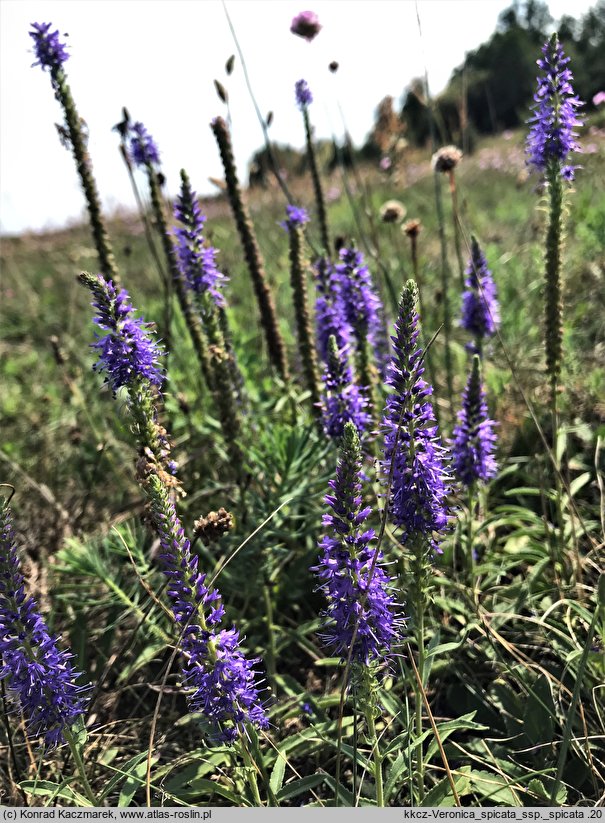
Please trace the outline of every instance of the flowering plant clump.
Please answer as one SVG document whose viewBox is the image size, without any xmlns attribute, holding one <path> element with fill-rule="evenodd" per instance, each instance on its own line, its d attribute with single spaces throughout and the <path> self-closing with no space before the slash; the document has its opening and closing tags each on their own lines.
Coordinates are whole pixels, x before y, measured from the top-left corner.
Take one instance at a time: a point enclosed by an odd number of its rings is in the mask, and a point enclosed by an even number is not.
<svg viewBox="0 0 605 823">
<path fill-rule="evenodd" d="M 387 398 L 383 422 L 384 448 L 381 471 L 389 484 L 389 515 L 393 524 L 401 528 L 403 544 L 422 537 L 434 550 L 438 550 L 437 536 L 446 529 L 448 514 L 446 499 L 449 488 L 450 476 L 446 469 L 446 451 L 440 441 L 430 398 L 434 389 L 422 379 L 424 353 L 417 342 L 420 331 L 417 310 L 417 288 L 414 281 L 408 281 L 402 294 L 393 342 L 393 356 L 388 369 L 386 382 L 394 391 Z"/>
<path fill-rule="evenodd" d="M 295 90 L 296 102 L 301 109 L 305 108 L 313 102 L 313 97 L 307 81 L 302 79 L 295 83 Z"/>
<path fill-rule="evenodd" d="M 529 122 L 531 126 L 527 139 L 526 148 L 529 163 L 543 174 L 551 161 L 559 165 L 561 176 L 572 181 L 577 167 L 565 163 L 570 153 L 580 150 L 576 139 L 577 133 L 574 129 L 582 124 L 576 113 L 582 103 L 574 92 L 571 83 L 573 76 L 567 65 L 570 59 L 565 55 L 556 34 L 542 48 L 542 57 L 536 62 L 543 73 L 537 79 L 538 87 L 534 97 L 534 113 Z"/>
<path fill-rule="evenodd" d="M 157 387 L 162 385 L 164 377 L 158 361 L 163 351 L 151 337 L 149 332 L 151 325 L 138 318 L 134 318 L 129 296 L 125 289 L 117 290 L 112 282 L 104 279 L 101 275 L 94 276 L 83 274 L 80 279 L 91 289 L 93 296 L 93 307 L 99 312 L 93 321 L 106 333 L 90 345 L 99 351 L 99 361 L 92 367 L 97 371 L 107 373 L 105 382 L 110 385 L 114 394 L 123 386 L 130 386 L 138 379 L 142 379 Z"/>
<path fill-rule="evenodd" d="M 209 294 L 216 307 L 225 307 L 225 298 L 220 288 L 227 279 L 219 270 L 216 262 L 217 250 L 204 242 L 203 229 L 206 218 L 202 213 L 196 193 L 191 188 L 188 176 L 182 170 L 181 175 L 181 188 L 174 207 L 175 218 L 182 223 L 183 227 L 176 228 L 174 232 L 177 238 L 177 253 L 179 268 L 186 283 L 197 295 Z"/>
<path fill-rule="evenodd" d="M 479 340 L 494 335 L 500 323 L 500 313 L 495 284 L 491 272 L 488 267 L 486 258 L 475 237 L 471 238 L 471 255 L 466 272 L 467 278 L 465 282 L 466 290 L 462 296 L 462 327 L 473 334 Z"/>
<path fill-rule="evenodd" d="M 367 410 L 368 402 L 361 390 L 353 381 L 352 369 L 349 364 L 348 346 L 338 349 L 335 336 L 331 335 L 328 342 L 327 360 L 323 377 L 324 390 L 321 401 L 323 424 L 326 434 L 332 438 L 339 438 L 343 436 L 345 426 L 347 422 L 352 422 L 359 433 L 365 432 L 371 424 L 371 416 Z"/>
<path fill-rule="evenodd" d="M 312 41 L 322 28 L 316 13 L 312 11 L 302 11 L 293 18 L 290 29 L 292 33 L 305 39 L 309 42 Z"/>
<path fill-rule="evenodd" d="M 183 672 L 186 686 L 191 689 L 187 699 L 191 711 L 202 713 L 210 725 L 209 736 L 212 740 L 231 743 L 244 734 L 246 722 L 258 729 L 268 729 L 268 719 L 259 698 L 259 690 L 254 669 L 257 659 L 248 660 L 241 651 L 239 634 L 236 627 L 219 629 L 225 613 L 218 590 L 206 586 L 207 575 L 198 571 L 198 557 L 191 554 L 191 547 L 165 487 L 153 473 L 148 480 L 152 520 L 160 538 L 161 550 L 160 559 L 164 567 L 164 573 L 169 580 L 168 591 L 176 624 L 181 632 L 180 647 L 185 657 Z"/>
<path fill-rule="evenodd" d="M 344 427 L 342 446 L 335 479 L 330 481 L 332 492 L 324 498 L 331 511 L 323 516 L 323 525 L 329 530 L 319 543 L 323 553 L 317 566 L 312 567 L 320 581 L 320 587 L 330 603 L 324 614 L 328 621 L 321 636 L 328 647 L 346 660 L 349 656 L 353 662 L 366 664 L 388 658 L 397 637 L 397 622 L 394 611 L 395 599 L 390 590 L 391 581 L 384 567 L 382 553 L 372 546 L 375 536 L 374 530 L 365 528 L 365 523 L 371 513 L 371 507 L 362 507 L 361 478 L 362 453 L 358 434 L 353 422 L 347 422 Z"/>
<path fill-rule="evenodd" d="M 10 700 L 20 707 L 27 721 L 27 731 L 32 738 L 43 736 L 46 748 L 52 748 L 65 741 L 65 735 L 84 714 L 88 701 L 85 693 L 89 687 L 75 684 L 80 675 L 71 664 L 72 654 L 58 649 L 58 639 L 52 636 L 32 597 L 26 595 L 24 578 L 21 570 L 12 528 L 10 511 L 6 503 L 0 503 L 0 680 L 4 680 Z"/>
<path fill-rule="evenodd" d="M 44 69 L 56 70 L 65 63 L 70 56 L 66 49 L 66 45 L 60 41 L 60 35 L 58 30 L 51 32 L 52 23 L 31 23 L 33 31 L 28 32 L 34 41 L 34 50 L 37 61 L 32 66 L 40 65 Z"/>
<path fill-rule="evenodd" d="M 456 475 L 468 488 L 476 482 L 484 483 L 496 476 L 497 467 L 494 455 L 496 436 L 494 432 L 495 422 L 489 418 L 485 394 L 481 378 L 480 357 L 475 355 L 463 396 L 463 403 L 458 415 L 458 423 L 453 432 L 453 464 Z"/>
<path fill-rule="evenodd" d="M 131 160 L 139 167 L 143 167 L 159 165 L 160 161 L 158 148 L 153 139 L 142 122 L 137 121 L 130 126 L 129 143 L 129 152 Z"/>
</svg>

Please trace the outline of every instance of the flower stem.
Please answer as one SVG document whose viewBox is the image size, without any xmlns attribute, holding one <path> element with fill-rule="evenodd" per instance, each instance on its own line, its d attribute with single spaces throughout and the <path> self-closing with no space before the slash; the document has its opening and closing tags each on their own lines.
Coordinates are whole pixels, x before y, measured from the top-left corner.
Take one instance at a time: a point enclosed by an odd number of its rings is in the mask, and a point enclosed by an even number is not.
<svg viewBox="0 0 605 823">
<path fill-rule="evenodd" d="M 93 807 L 98 807 L 100 804 L 93 791 L 88 780 L 84 764 L 81 755 L 79 746 L 72 732 L 66 728 L 63 731 L 63 735 L 70 748 L 78 773 L 80 777 L 85 796 L 91 803 Z"/>
<path fill-rule="evenodd" d="M 378 807 L 384 807 L 384 797 L 382 767 L 382 759 L 379 748 L 379 743 L 376 731 L 374 718 L 372 709 L 369 709 L 366 714 L 366 720 L 368 727 L 369 736 L 372 746 L 374 765 L 374 772 L 376 791 L 376 802 Z"/>
</svg>

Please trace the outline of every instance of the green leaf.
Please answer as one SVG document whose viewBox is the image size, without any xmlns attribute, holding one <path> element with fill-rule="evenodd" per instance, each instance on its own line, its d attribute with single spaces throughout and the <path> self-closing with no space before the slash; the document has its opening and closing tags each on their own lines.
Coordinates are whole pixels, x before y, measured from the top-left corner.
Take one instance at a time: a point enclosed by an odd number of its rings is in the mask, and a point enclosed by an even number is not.
<svg viewBox="0 0 605 823">
<path fill-rule="evenodd" d="M 472 790 L 481 797 L 489 800 L 493 805 L 510 806 L 518 806 L 520 801 L 518 796 L 509 786 L 505 779 L 501 776 L 491 772 L 480 770 L 475 770 L 470 773 Z"/>
<path fill-rule="evenodd" d="M 526 702 L 523 717 L 523 730 L 531 745 L 551 743 L 554 735 L 554 725 L 553 718 L 555 710 L 548 678 L 541 674 L 534 684 Z"/>
<path fill-rule="evenodd" d="M 119 786 L 122 781 L 130 775 L 134 768 L 145 759 L 147 758 L 147 751 L 138 754 L 129 759 L 123 766 L 118 768 L 112 767 L 117 773 L 109 780 L 98 800 L 103 800 L 114 790 Z"/>
<path fill-rule="evenodd" d="M 128 807 L 138 789 L 146 783 L 147 763 L 147 758 L 145 753 L 144 759 L 130 769 L 120 792 L 117 807 Z"/>
<path fill-rule="evenodd" d="M 390 800 L 391 797 L 395 795 L 401 783 L 400 778 L 404 771 L 408 767 L 409 763 L 408 758 L 405 757 L 404 753 L 400 751 L 389 769 L 385 783 L 384 793 L 386 801 Z"/>
<path fill-rule="evenodd" d="M 41 780 L 24 780 L 19 785 L 22 790 L 33 796 L 48 796 L 52 801 L 59 798 L 72 802 L 79 806 L 91 807 L 90 801 L 69 786 L 66 782 L 59 784 L 51 781 Z"/>
<path fill-rule="evenodd" d="M 295 797 L 315 787 L 324 782 L 326 775 L 322 773 L 318 774 L 313 774 L 293 781 L 284 786 L 277 794 L 277 800 L 281 801 Z"/>
<path fill-rule="evenodd" d="M 271 773 L 270 780 L 270 786 L 273 792 L 277 795 L 282 787 L 287 763 L 285 756 L 278 749 L 276 760 Z"/>
<path fill-rule="evenodd" d="M 452 807 L 456 805 L 456 801 L 452 789 L 449 778 L 445 777 L 425 795 L 421 805 L 424 807 Z M 463 767 L 457 771 L 464 773 L 458 774 L 454 777 L 454 783 L 458 796 L 461 797 L 469 793 L 470 787 L 470 767 Z"/>
</svg>

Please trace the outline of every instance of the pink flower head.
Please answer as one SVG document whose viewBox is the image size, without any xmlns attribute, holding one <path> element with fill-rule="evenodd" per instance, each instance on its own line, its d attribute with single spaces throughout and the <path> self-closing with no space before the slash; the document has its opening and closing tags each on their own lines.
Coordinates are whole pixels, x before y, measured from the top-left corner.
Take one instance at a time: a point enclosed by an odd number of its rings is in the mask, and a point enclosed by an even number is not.
<svg viewBox="0 0 605 823">
<path fill-rule="evenodd" d="M 308 41 L 312 41 L 322 28 L 316 13 L 311 11 L 302 11 L 293 18 L 290 29 L 292 33 L 304 38 Z"/>
<path fill-rule="evenodd" d="M 599 92 L 595 94 L 592 101 L 594 106 L 598 106 L 604 104 L 605 102 L 605 91 L 599 91 Z"/>
</svg>

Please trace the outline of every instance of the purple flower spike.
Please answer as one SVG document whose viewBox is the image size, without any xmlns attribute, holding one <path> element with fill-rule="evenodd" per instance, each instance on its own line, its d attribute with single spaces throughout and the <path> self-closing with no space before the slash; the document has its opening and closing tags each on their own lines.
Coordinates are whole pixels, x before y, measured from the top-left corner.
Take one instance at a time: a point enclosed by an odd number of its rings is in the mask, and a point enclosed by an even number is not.
<svg viewBox="0 0 605 823">
<path fill-rule="evenodd" d="M 183 669 L 185 684 L 192 690 L 188 698 L 189 710 L 203 714 L 208 725 L 208 737 L 214 741 L 232 743 L 244 733 L 247 722 L 259 729 L 268 729 L 268 719 L 260 702 L 254 665 L 259 661 L 246 659 L 241 649 L 239 633 L 234 627 L 219 629 L 225 615 L 219 592 L 207 586 L 207 575 L 198 571 L 198 557 L 192 555 L 190 545 L 166 489 L 156 475 L 151 475 L 148 482 L 151 500 L 151 515 L 160 539 L 161 551 L 159 558 L 163 565 L 164 574 L 169 580 L 167 593 L 172 605 L 173 616 L 181 635 L 179 644 L 185 658 Z"/>
<path fill-rule="evenodd" d="M 375 348 L 380 333 L 382 305 L 375 288 L 369 269 L 365 264 L 363 254 L 355 248 L 342 248 L 339 254 L 341 262 L 336 265 L 336 273 L 339 281 L 345 318 L 353 332 L 359 349 L 364 344 L 367 338 Z"/>
<path fill-rule="evenodd" d="M 287 230 L 292 227 L 298 226 L 302 226 L 309 222 L 309 217 L 308 213 L 304 208 L 293 205 L 286 205 L 286 211 L 287 215 L 286 220 L 279 223 L 281 227 Z"/>
<path fill-rule="evenodd" d="M 391 480 L 388 505 L 391 522 L 402 529 L 402 542 L 407 543 L 422 539 L 435 551 L 439 551 L 436 537 L 446 529 L 448 513 L 446 498 L 451 478 L 445 467 L 446 452 L 440 441 L 430 398 L 434 389 L 423 380 L 423 350 L 416 345 L 420 330 L 417 312 L 417 286 L 410 280 L 403 289 L 395 335 L 392 339 L 394 352 L 388 371 L 386 382 L 395 391 L 387 399 L 383 423 L 384 435 L 384 455 L 381 465 L 383 476 L 387 481 Z"/>
<path fill-rule="evenodd" d="M 81 274 L 80 279 L 91 290 L 94 299 L 91 305 L 99 311 L 94 321 L 106 334 L 90 345 L 99 351 L 99 359 L 93 368 L 100 372 L 106 372 L 106 382 L 110 385 L 114 394 L 123 386 L 131 386 L 138 380 L 142 379 L 159 388 L 164 378 L 158 362 L 162 351 L 151 337 L 149 331 L 150 325 L 139 318 L 133 318 L 133 309 L 130 303 L 128 292 L 123 289 L 118 292 L 112 282 L 104 279 L 102 275 Z"/>
<path fill-rule="evenodd" d="M 57 70 L 70 56 L 66 50 L 65 44 L 60 42 L 59 37 L 59 30 L 50 33 L 51 23 L 32 23 L 33 31 L 28 32 L 34 41 L 34 49 L 37 60 L 32 66 L 40 65 L 44 69 Z"/>
<path fill-rule="evenodd" d="M 306 80 L 302 79 L 295 83 L 295 89 L 296 101 L 299 107 L 302 109 L 309 105 L 313 102 L 313 97 L 307 82 Z"/>
<path fill-rule="evenodd" d="M 465 282 L 467 289 L 462 296 L 462 327 L 480 339 L 494 335 L 500 323 L 500 314 L 496 288 L 491 272 L 488 268 L 486 259 L 476 239 L 471 237 L 471 257 L 466 272 L 467 278 Z"/>
<path fill-rule="evenodd" d="M 175 229 L 177 240 L 177 253 L 179 269 L 189 287 L 199 296 L 209 295 L 216 306 L 222 308 L 227 304 L 220 288 L 227 279 L 219 270 L 216 263 L 217 249 L 204 244 L 203 228 L 206 218 L 202 213 L 196 193 L 191 188 L 188 176 L 182 170 L 181 175 L 181 189 L 174 208 L 175 218 L 181 222 L 184 227 Z"/>
<path fill-rule="evenodd" d="M 139 167 L 155 166 L 160 164 L 159 151 L 153 139 L 142 122 L 136 122 L 131 126 L 129 136 L 130 140 L 129 151 L 132 161 Z"/>
<path fill-rule="evenodd" d="M 328 530 L 319 545 L 323 552 L 318 565 L 312 568 L 320 581 L 320 588 L 327 597 L 329 606 L 323 614 L 328 621 L 321 636 L 327 646 L 344 659 L 348 659 L 350 652 L 352 662 L 367 664 L 373 661 L 388 660 L 398 633 L 398 621 L 394 615 L 395 599 L 391 593 L 392 582 L 385 570 L 382 553 L 372 546 L 375 536 L 374 529 L 366 529 L 364 525 L 371 512 L 371 507 L 362 507 L 361 484 L 361 470 L 362 458 L 360 440 L 353 423 L 349 422 L 345 424 L 340 458 L 334 480 L 329 481 L 332 492 L 324 498 L 331 511 L 323 516 L 323 524 Z"/>
<path fill-rule="evenodd" d="M 322 28 L 316 13 L 312 11 L 302 11 L 293 18 L 290 29 L 292 33 L 305 39 L 309 42 L 312 41 Z"/>
<path fill-rule="evenodd" d="M 328 342 L 328 348 L 326 368 L 323 376 L 324 392 L 321 403 L 324 429 L 327 435 L 332 438 L 339 438 L 343 436 L 345 426 L 347 422 L 352 422 L 359 433 L 366 432 L 371 422 L 371 416 L 367 411 L 367 400 L 359 387 L 353 383 L 353 377 L 348 358 L 348 346 L 338 349 L 335 336 L 331 335 Z"/>
<path fill-rule="evenodd" d="M 315 281 L 317 294 L 315 310 L 316 322 L 316 337 L 319 354 L 323 362 L 327 362 L 328 354 L 328 343 L 331 335 L 335 336 L 337 346 L 339 350 L 349 343 L 351 336 L 351 330 L 345 316 L 345 309 L 342 297 L 340 280 L 332 263 L 327 258 L 320 258 L 315 265 L 316 277 Z"/>
<path fill-rule="evenodd" d="M 569 58 L 565 56 L 556 34 L 542 48 L 543 57 L 536 61 L 543 74 L 537 78 L 538 86 L 534 99 L 534 113 L 528 122 L 532 125 L 526 142 L 527 161 L 539 171 L 544 173 L 551 162 L 558 164 L 563 177 L 568 180 L 573 180 L 575 168 L 565 162 L 569 154 L 581 150 L 576 140 L 577 134 L 575 127 L 582 125 L 582 120 L 576 116 L 576 111 L 583 104 L 575 94 L 571 84 L 573 77 L 567 66 Z"/>
<path fill-rule="evenodd" d="M 74 655 L 58 648 L 56 639 L 50 633 L 31 596 L 25 595 L 25 585 L 14 539 L 9 508 L 0 501 L 0 680 L 4 680 L 10 701 L 21 708 L 27 720 L 28 735 L 33 738 L 43 736 L 46 749 L 50 749 L 66 741 L 64 735 L 84 714 L 88 701 L 84 694 L 89 687 L 75 685 L 79 675 L 70 662 Z"/>
<path fill-rule="evenodd" d="M 476 482 L 486 483 L 497 474 L 497 466 L 494 457 L 494 452 L 497 438 L 494 432 L 495 422 L 489 418 L 485 394 L 481 379 L 480 357 L 475 354 L 472 367 L 463 396 L 463 404 L 458 416 L 458 425 L 454 428 L 453 459 L 455 473 L 465 486 L 470 487 Z"/>
</svg>

